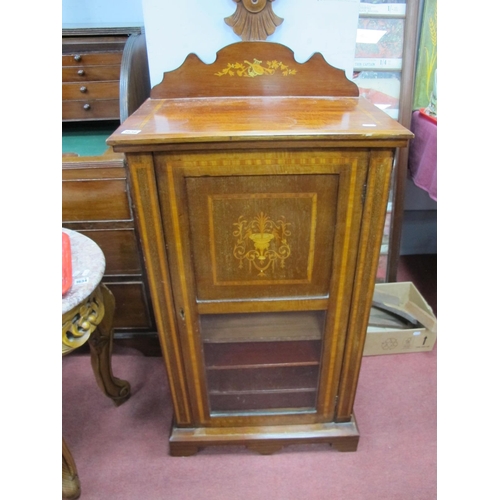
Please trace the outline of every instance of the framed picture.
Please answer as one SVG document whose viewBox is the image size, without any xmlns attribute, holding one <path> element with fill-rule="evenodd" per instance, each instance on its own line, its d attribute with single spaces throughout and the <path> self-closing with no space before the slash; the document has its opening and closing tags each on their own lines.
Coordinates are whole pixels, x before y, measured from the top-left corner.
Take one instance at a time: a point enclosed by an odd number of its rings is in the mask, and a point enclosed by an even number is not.
<svg viewBox="0 0 500 500">
<path fill-rule="evenodd" d="M 404 16 L 406 13 L 406 0 L 361 0 L 359 11 L 360 15 L 366 14 L 371 15 L 382 15 L 386 17 L 395 16 Z"/>
<path fill-rule="evenodd" d="M 360 18 L 358 24 L 354 66 L 355 69 L 372 69 L 401 70 L 402 65 L 404 38 L 404 27 L 405 23 L 404 19 L 376 18 Z"/>
</svg>

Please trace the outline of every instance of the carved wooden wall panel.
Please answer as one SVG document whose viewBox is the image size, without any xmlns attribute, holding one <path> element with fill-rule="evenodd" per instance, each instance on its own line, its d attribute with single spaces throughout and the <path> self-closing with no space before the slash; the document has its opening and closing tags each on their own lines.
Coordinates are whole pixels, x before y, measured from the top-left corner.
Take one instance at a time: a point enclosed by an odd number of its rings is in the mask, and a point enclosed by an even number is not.
<svg viewBox="0 0 500 500">
<path fill-rule="evenodd" d="M 271 2 L 275 0 L 234 0 L 237 4 L 236 11 L 230 16 L 224 19 L 226 23 L 233 28 L 234 33 L 241 37 L 245 41 L 254 41 L 265 40 L 269 35 L 273 34 L 277 26 L 281 25 L 284 19 L 279 17 L 273 12 Z"/>
</svg>

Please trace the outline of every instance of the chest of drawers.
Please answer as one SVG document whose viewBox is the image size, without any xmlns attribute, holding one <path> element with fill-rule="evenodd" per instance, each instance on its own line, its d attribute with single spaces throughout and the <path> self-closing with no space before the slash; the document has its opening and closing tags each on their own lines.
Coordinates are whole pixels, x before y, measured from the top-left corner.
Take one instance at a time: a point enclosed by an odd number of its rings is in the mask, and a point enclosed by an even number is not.
<svg viewBox="0 0 500 500">
<path fill-rule="evenodd" d="M 62 45 L 62 121 L 123 120 L 137 108 L 149 95 L 150 86 L 145 39 L 140 28 L 114 29 L 98 29 L 87 28 L 63 30 Z"/>
<path fill-rule="evenodd" d="M 120 87 L 120 73 L 123 51 L 128 38 L 124 36 L 117 37 L 87 37 L 63 38 L 62 71 L 62 121 L 101 120 L 119 119 L 120 107 L 119 103 Z"/>
<path fill-rule="evenodd" d="M 113 129 L 149 97 L 150 85 L 145 37 L 141 27 L 65 25 L 62 34 L 62 110 L 63 132 L 62 193 L 62 222 L 64 227 L 80 232 L 95 241 L 104 252 L 106 260 L 106 272 L 103 281 L 112 292 L 116 301 L 114 321 L 115 339 L 146 349 L 157 349 L 156 331 L 147 286 L 147 278 L 130 203 L 129 188 L 122 154 L 110 154 L 104 141 Z"/>
<path fill-rule="evenodd" d="M 95 241 L 104 253 L 106 260 L 106 268 L 103 282 L 113 293 L 116 303 L 114 319 L 115 339 L 123 342 L 139 344 L 140 349 L 148 349 L 149 344 L 158 344 L 151 339 L 156 329 L 147 288 L 147 280 L 130 201 L 129 187 L 126 174 L 123 155 L 110 153 L 100 156 L 88 157 L 64 157 L 62 164 L 62 221 L 63 227 L 77 231 Z"/>
</svg>

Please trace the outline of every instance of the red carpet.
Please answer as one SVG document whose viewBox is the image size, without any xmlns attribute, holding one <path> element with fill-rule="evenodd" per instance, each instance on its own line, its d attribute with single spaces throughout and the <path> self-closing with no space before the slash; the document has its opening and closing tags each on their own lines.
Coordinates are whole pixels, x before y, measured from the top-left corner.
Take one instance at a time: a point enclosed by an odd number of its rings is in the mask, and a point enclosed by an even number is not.
<svg viewBox="0 0 500 500">
<path fill-rule="evenodd" d="M 161 358 L 147 357 L 132 349 L 116 348 L 112 363 L 115 375 L 129 381 L 132 387 L 132 397 L 118 409 L 99 391 L 94 379 L 88 355 L 74 354 L 63 358 L 63 427 L 63 434 L 76 462 L 82 486 L 81 500 L 158 500 L 162 499 L 183 500 L 261 500 L 269 497 L 275 500 L 392 500 L 432 500 L 436 498 L 436 346 L 433 352 L 423 353 L 364 357 L 355 408 L 361 435 L 358 451 L 351 453 L 336 452 L 326 445 L 290 446 L 273 455 L 261 456 L 241 447 L 225 447 L 206 449 L 194 457 L 176 458 L 168 456 L 168 438 L 171 414 L 166 376 Z M 435 309 L 435 278 L 429 270 L 419 271 L 421 281 L 434 280 L 426 299 Z M 412 280 L 422 292 L 422 287 L 406 270 L 401 281 Z"/>
</svg>

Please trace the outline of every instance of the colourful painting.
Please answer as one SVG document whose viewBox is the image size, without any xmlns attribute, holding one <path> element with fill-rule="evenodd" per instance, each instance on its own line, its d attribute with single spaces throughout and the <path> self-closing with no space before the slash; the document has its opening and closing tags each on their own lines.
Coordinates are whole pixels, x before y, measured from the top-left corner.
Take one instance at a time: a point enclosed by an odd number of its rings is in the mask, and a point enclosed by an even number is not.
<svg viewBox="0 0 500 500">
<path fill-rule="evenodd" d="M 435 85 L 435 74 L 437 66 L 437 0 L 425 0 L 418 52 L 414 96 L 413 109 L 427 108 L 432 102 L 437 100 Z M 437 109 L 437 102 L 433 104 Z"/>
</svg>

